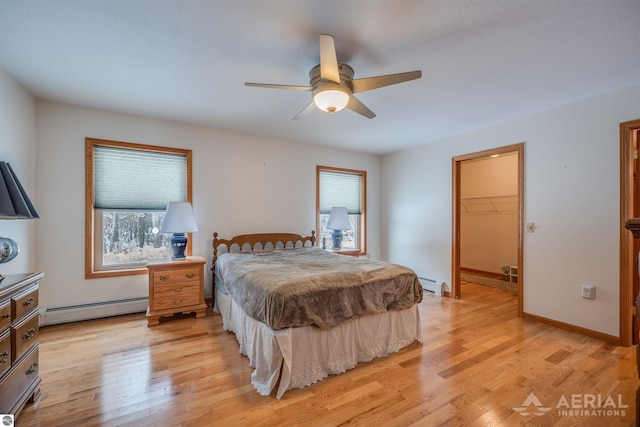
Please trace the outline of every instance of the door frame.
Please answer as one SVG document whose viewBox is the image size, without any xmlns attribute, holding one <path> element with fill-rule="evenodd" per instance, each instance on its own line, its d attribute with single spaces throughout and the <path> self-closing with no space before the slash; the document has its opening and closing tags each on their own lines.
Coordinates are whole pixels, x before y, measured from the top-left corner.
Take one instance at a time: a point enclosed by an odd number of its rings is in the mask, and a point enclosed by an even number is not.
<svg viewBox="0 0 640 427">
<path fill-rule="evenodd" d="M 523 317 L 523 291 L 524 287 L 523 250 L 524 212 L 524 142 L 515 144 L 453 157 L 452 160 L 452 216 L 452 292 L 451 297 L 456 298 L 460 298 L 460 227 L 461 213 L 460 209 L 461 203 L 461 163 L 464 161 L 482 158 L 497 154 L 502 154 L 516 152 L 518 153 L 518 244 L 517 252 L 518 278 L 518 317 Z"/>
<path fill-rule="evenodd" d="M 620 123 L 620 283 L 619 287 L 620 291 L 620 346 L 630 346 L 633 342 L 633 314 L 634 296 L 632 290 L 634 277 L 636 273 L 634 258 L 634 245 L 632 233 L 625 228 L 625 221 L 634 217 L 635 196 L 634 181 L 634 162 L 637 155 L 637 149 L 633 143 L 633 134 L 640 131 L 640 119 Z"/>
</svg>

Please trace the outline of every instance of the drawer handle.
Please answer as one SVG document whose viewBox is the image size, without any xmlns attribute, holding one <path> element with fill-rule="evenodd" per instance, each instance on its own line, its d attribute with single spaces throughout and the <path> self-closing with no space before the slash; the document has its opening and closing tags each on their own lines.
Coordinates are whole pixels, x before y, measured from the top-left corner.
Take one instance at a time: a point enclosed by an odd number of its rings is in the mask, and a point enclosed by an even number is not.
<svg viewBox="0 0 640 427">
<path fill-rule="evenodd" d="M 24 306 L 28 306 L 34 303 L 35 299 L 32 297 L 30 297 L 24 301 L 23 304 Z"/>
<path fill-rule="evenodd" d="M 30 339 L 35 335 L 36 331 L 34 328 L 29 328 L 25 334 L 24 333 L 23 338 L 24 340 L 28 340 Z"/>
<path fill-rule="evenodd" d="M 186 277 L 190 279 L 196 276 L 196 274 L 192 273 L 188 274 L 186 274 Z"/>
<path fill-rule="evenodd" d="M 5 350 L 1 353 L 0 354 L 1 358 L 0 361 L 0 365 L 1 365 L 7 362 L 7 358 L 9 354 L 9 352 Z"/>
<path fill-rule="evenodd" d="M 37 372 L 38 363 L 33 363 L 26 372 L 27 375 L 29 375 L 33 374 Z"/>
<path fill-rule="evenodd" d="M 164 281 L 169 279 L 171 277 L 168 275 L 161 275 L 160 278 L 161 281 Z"/>
<path fill-rule="evenodd" d="M 174 303 L 176 305 L 178 305 L 182 303 L 184 301 L 180 300 L 174 300 L 173 304 Z"/>
<path fill-rule="evenodd" d="M 173 289 L 175 290 L 173 291 L 177 292 L 181 292 L 183 288 L 181 287 L 177 287 Z"/>
<path fill-rule="evenodd" d="M 10 313 L 7 313 L 3 315 L 3 318 L 6 319 L 10 318 Z"/>
</svg>

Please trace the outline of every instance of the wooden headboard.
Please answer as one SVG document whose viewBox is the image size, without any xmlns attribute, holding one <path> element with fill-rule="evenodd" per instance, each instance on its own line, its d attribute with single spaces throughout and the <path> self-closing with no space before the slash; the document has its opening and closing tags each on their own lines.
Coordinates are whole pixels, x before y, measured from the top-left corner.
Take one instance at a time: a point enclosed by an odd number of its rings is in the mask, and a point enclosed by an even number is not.
<svg viewBox="0 0 640 427">
<path fill-rule="evenodd" d="M 299 241 L 304 246 L 315 246 L 316 239 L 314 229 L 309 236 L 304 237 L 299 234 L 289 233 L 269 233 L 249 234 L 239 235 L 229 239 L 219 239 L 217 231 L 213 233 L 213 253 L 212 264 L 214 265 L 217 258 L 219 245 L 225 245 L 228 249 L 237 244 L 241 248 L 248 244 L 253 249 L 258 244 L 263 247 L 269 242 L 275 247 L 279 241 L 285 246 L 289 242 L 295 246 Z"/>
</svg>

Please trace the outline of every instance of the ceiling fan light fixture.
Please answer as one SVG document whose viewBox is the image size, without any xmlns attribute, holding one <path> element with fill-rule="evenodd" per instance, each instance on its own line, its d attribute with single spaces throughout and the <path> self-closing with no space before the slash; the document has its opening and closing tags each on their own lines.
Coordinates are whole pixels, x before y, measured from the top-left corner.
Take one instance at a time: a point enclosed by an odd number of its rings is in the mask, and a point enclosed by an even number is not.
<svg viewBox="0 0 640 427">
<path fill-rule="evenodd" d="M 313 98 L 315 105 L 321 110 L 332 114 L 345 108 L 349 101 L 350 95 L 347 90 L 338 85 L 326 88 L 320 88 L 314 92 Z"/>
</svg>

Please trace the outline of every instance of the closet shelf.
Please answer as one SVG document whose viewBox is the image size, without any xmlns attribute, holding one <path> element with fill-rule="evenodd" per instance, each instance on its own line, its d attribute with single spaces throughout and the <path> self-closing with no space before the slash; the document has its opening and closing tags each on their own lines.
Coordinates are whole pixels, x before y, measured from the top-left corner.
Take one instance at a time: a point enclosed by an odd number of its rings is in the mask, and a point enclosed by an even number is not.
<svg viewBox="0 0 640 427">
<path fill-rule="evenodd" d="M 506 195 L 504 196 L 491 196 L 462 198 L 461 201 L 461 209 L 462 213 L 471 214 L 512 214 L 518 212 L 518 195 Z"/>
</svg>

